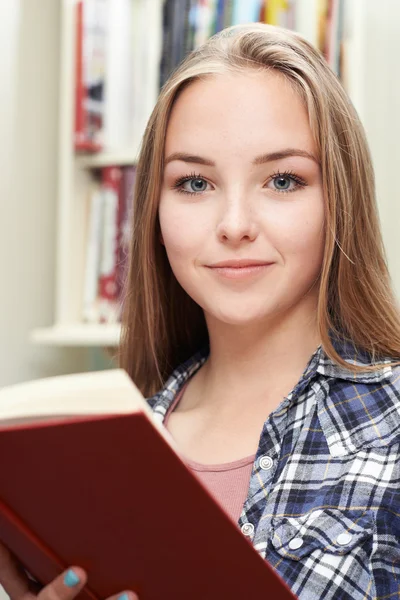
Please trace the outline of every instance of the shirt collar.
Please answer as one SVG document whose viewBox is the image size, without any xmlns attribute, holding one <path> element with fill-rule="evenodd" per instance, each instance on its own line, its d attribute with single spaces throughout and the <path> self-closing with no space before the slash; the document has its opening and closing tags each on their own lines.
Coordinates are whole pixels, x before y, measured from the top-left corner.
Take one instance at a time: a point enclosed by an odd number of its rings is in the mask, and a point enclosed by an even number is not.
<svg viewBox="0 0 400 600">
<path fill-rule="evenodd" d="M 362 367 L 376 365 L 376 369 L 366 372 L 361 373 L 356 373 L 334 362 L 324 351 L 320 345 L 319 350 L 319 356 L 318 365 L 316 370 L 322 375 L 350 381 L 356 383 L 375 383 L 391 379 L 393 371 L 390 365 L 391 359 L 387 357 L 382 359 L 377 363 L 372 360 L 371 356 L 365 351 L 355 347 L 354 344 L 346 340 L 331 335 L 330 339 L 337 353 L 343 359 L 350 365 L 354 365 Z"/>
<path fill-rule="evenodd" d="M 179 391 L 184 385 L 204 363 L 208 359 L 209 350 L 208 346 L 202 349 L 176 368 L 172 373 L 166 382 L 163 388 L 152 397 L 146 400 L 153 410 L 154 417 L 162 422 L 169 407 L 171 405 Z"/>
</svg>

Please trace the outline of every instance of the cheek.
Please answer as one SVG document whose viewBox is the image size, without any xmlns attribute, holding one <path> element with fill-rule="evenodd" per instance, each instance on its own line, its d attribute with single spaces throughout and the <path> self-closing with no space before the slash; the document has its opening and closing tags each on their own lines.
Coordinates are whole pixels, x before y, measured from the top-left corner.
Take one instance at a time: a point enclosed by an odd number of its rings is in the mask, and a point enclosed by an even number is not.
<svg viewBox="0 0 400 600">
<path fill-rule="evenodd" d="M 299 263 L 303 263 L 305 268 L 307 268 L 307 261 L 320 263 L 322 259 L 325 238 L 324 225 L 324 216 L 323 203 L 321 199 L 319 203 L 313 204 L 312 208 L 309 207 L 305 210 L 294 211 L 290 214 L 284 214 L 280 215 L 280 223 L 275 227 L 276 237 L 276 246 L 284 258 Z"/>
<path fill-rule="evenodd" d="M 181 262 L 197 255 L 204 243 L 208 229 L 207 224 L 203 223 L 199 215 L 193 214 L 193 210 L 188 211 L 188 206 L 170 203 L 166 201 L 160 203 L 159 214 L 160 228 L 166 250 L 172 267 L 176 261 Z"/>
<path fill-rule="evenodd" d="M 197 263 L 201 263 L 200 257 L 209 233 L 210 226 L 198 215 L 194 215 L 192 210 L 188 214 L 188 207 L 177 205 L 173 203 L 160 203 L 159 214 L 160 227 L 165 249 L 171 269 L 176 279 L 189 296 L 198 302 L 198 288 L 197 279 L 198 271 L 195 267 Z"/>
</svg>

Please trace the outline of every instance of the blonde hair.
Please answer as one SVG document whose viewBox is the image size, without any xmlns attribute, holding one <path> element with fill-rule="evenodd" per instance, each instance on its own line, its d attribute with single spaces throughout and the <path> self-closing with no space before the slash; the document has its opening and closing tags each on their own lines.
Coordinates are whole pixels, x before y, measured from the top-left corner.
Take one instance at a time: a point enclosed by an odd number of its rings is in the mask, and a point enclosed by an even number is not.
<svg viewBox="0 0 400 600">
<path fill-rule="evenodd" d="M 260 23 L 229 27 L 214 36 L 187 56 L 163 87 L 145 130 L 137 167 L 134 195 L 133 233 L 131 243 L 128 274 L 123 295 L 122 330 L 119 361 L 145 396 L 153 395 L 164 383 L 171 371 L 209 341 L 203 311 L 180 286 L 172 272 L 164 248 L 160 242 L 158 207 L 163 176 L 164 144 L 170 111 L 177 96 L 189 83 L 208 75 L 242 71 L 246 69 L 273 69 L 285 76 L 302 97 L 308 110 L 310 125 L 319 154 L 325 202 L 326 241 L 321 273 L 317 320 L 323 348 L 333 361 L 354 371 L 367 371 L 375 367 L 352 367 L 336 352 L 331 338 L 332 334 L 347 339 L 370 354 L 372 361 L 389 357 L 398 360 L 400 356 L 400 319 L 389 277 L 376 207 L 373 168 L 363 128 L 355 111 L 340 83 L 318 51 L 302 37 L 294 32 Z"/>
</svg>

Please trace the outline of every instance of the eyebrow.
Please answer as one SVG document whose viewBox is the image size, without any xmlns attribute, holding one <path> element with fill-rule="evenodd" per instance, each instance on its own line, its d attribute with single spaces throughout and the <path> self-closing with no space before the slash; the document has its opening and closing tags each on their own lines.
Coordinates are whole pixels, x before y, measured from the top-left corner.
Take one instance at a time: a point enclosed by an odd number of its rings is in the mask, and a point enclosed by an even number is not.
<svg viewBox="0 0 400 600">
<path fill-rule="evenodd" d="M 291 148 L 281 150 L 264 154 L 256 157 L 251 163 L 256 166 L 270 162 L 294 156 L 298 156 L 310 159 L 319 164 L 319 162 L 313 154 L 301 149 Z M 174 160 L 178 160 L 189 163 L 201 164 L 207 166 L 215 167 L 215 162 L 204 157 L 182 152 L 175 152 L 168 156 L 165 161 L 165 166 Z"/>
</svg>

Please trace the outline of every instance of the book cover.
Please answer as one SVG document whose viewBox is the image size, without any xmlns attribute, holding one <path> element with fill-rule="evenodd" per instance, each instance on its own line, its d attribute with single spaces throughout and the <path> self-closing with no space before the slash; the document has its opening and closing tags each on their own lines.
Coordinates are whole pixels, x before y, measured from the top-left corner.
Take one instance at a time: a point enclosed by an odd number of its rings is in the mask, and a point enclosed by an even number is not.
<svg viewBox="0 0 400 600">
<path fill-rule="evenodd" d="M 225 8 L 226 0 L 217 0 L 216 18 L 215 27 L 216 32 L 217 32 L 221 31 L 224 27 L 224 12 Z"/>
<path fill-rule="evenodd" d="M 143 100 L 141 116 L 138 128 L 134 133 L 134 137 L 138 138 L 142 136 L 155 105 L 160 91 L 159 82 L 160 67 L 162 47 L 162 35 L 163 31 L 162 20 L 162 8 L 163 0 L 146 0 L 142 6 L 144 23 L 144 28 L 151 22 L 152 33 L 150 41 L 148 36 L 144 36 L 143 41 L 142 62 L 143 76 L 141 80 L 141 92 L 143 95 Z"/>
<path fill-rule="evenodd" d="M 102 149 L 103 145 L 105 68 L 106 62 L 106 40 L 107 32 L 106 28 L 107 0 L 80 0 L 76 7 L 77 15 L 76 70 L 76 106 L 75 129 L 75 150 L 96 152 Z"/>
<path fill-rule="evenodd" d="M 162 26 L 162 47 L 160 67 L 160 88 L 164 85 L 172 71 L 172 26 L 173 18 L 174 0 L 165 0 L 163 5 Z"/>
<path fill-rule="evenodd" d="M 79 600 L 101 600 L 124 589 L 133 589 L 141 600 L 222 600 L 260 600 L 263 596 L 281 600 L 293 600 L 294 596 L 269 564 L 263 560 L 237 526 L 185 464 L 167 431 L 157 422 L 140 393 L 121 369 L 103 372 L 64 376 L 13 387 L 13 391 L 0 390 L 0 454 L 8 457 L 0 471 L 0 539 L 39 582 L 45 585 L 70 565 L 79 565 L 88 572 L 88 583 L 78 596 Z"/>
<path fill-rule="evenodd" d="M 288 4 L 287 0 L 267 0 L 265 7 L 265 22 L 274 25 L 286 27 L 286 17 L 288 8 Z"/>
<path fill-rule="evenodd" d="M 194 44 L 196 24 L 196 20 L 197 0 L 187 0 L 186 8 L 187 12 L 185 24 L 185 55 L 191 52 L 194 48 Z"/>
<path fill-rule="evenodd" d="M 224 5 L 223 22 L 223 26 L 224 28 L 229 27 L 232 23 L 233 10 L 233 6 L 234 0 L 225 0 Z"/>
</svg>

